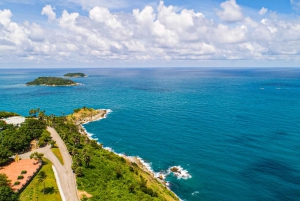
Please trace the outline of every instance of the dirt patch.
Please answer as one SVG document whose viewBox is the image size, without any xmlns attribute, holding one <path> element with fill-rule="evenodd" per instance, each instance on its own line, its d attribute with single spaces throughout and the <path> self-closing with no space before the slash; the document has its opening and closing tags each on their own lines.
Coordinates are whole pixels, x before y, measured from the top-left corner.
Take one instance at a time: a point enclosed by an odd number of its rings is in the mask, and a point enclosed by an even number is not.
<svg viewBox="0 0 300 201">
<path fill-rule="evenodd" d="M 81 199 L 82 199 L 84 195 L 88 198 L 92 197 L 93 196 L 85 191 L 78 190 L 78 195 L 80 198 Z"/>
</svg>

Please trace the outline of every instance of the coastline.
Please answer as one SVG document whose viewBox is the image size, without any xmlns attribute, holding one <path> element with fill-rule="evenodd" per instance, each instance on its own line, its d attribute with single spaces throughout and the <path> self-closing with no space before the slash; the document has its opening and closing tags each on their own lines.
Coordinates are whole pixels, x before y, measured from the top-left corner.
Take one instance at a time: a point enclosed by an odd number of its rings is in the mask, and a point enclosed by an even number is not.
<svg viewBox="0 0 300 201">
<path fill-rule="evenodd" d="M 166 176 L 171 173 L 170 168 L 168 170 L 166 174 L 159 173 L 155 173 L 152 169 L 149 163 L 146 163 L 141 157 L 137 156 L 127 156 L 123 154 L 117 153 L 111 148 L 109 147 L 104 147 L 102 148 L 124 158 L 127 161 L 136 163 L 140 169 L 152 176 L 152 177 L 158 181 L 169 190 L 180 200 L 181 200 L 169 187 L 169 183 L 165 180 Z M 89 139 L 94 140 L 99 140 L 94 138 L 93 139 L 92 134 L 91 134 L 85 129 L 83 125 L 92 122 L 101 120 L 107 117 L 108 114 L 112 112 L 112 110 L 108 109 L 99 109 L 95 110 L 100 112 L 100 113 L 90 118 L 90 117 L 85 118 L 81 121 L 77 121 L 76 124 L 80 128 L 79 131 L 81 134 L 86 135 Z"/>
</svg>

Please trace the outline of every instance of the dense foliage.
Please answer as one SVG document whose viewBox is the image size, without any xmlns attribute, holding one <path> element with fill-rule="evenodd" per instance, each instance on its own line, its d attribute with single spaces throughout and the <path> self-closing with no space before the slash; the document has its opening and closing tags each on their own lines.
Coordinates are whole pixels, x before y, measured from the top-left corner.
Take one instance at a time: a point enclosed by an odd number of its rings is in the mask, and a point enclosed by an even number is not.
<svg viewBox="0 0 300 201">
<path fill-rule="evenodd" d="M 87 76 L 83 73 L 68 73 L 63 76 L 67 77 L 85 77 Z"/>
<path fill-rule="evenodd" d="M 12 189 L 8 186 L 2 186 L 4 187 L 0 187 L 0 201 L 18 201 L 19 199 L 19 197 L 17 193 L 14 193 Z"/>
<path fill-rule="evenodd" d="M 12 181 L 8 180 L 8 178 L 6 174 L 0 174 L 0 187 L 7 186 L 9 186 L 11 182 Z"/>
<path fill-rule="evenodd" d="M 41 138 L 39 137 L 43 136 L 44 143 L 45 142 L 49 140 L 48 136 L 47 134 L 49 133 L 44 132 L 46 128 L 46 123 L 42 120 L 35 119 L 31 118 L 29 118 L 25 120 L 25 121 L 21 126 L 20 128 L 12 125 L 3 124 L 3 129 L 4 129 L 1 133 L 0 157 L 0 164 L 2 164 L 6 162 L 13 153 L 16 153 L 21 152 L 28 148 L 30 144 L 30 142 L 34 139 Z"/>
<path fill-rule="evenodd" d="M 0 111 L 0 120 L 2 118 L 6 118 L 16 116 L 20 116 L 16 113 L 12 112 Z"/>
<path fill-rule="evenodd" d="M 176 196 L 170 191 L 147 173 L 143 171 L 134 163 L 132 163 L 117 155 L 102 148 L 102 145 L 98 144 L 95 140 L 90 140 L 86 135 L 81 135 L 78 131 L 78 127 L 69 121 L 64 117 L 53 118 L 53 125 L 64 141 L 73 159 L 73 163 L 72 168 L 77 176 L 78 189 L 89 192 L 93 197 L 88 200 L 110 200 L 114 201 L 119 200 L 145 200 L 153 201 L 168 200 L 178 200 Z"/>
<path fill-rule="evenodd" d="M 56 86 L 62 86 L 75 85 L 77 84 L 73 81 L 68 79 L 66 79 L 55 77 L 40 77 L 31 82 L 27 82 L 26 85 L 30 86 L 31 85 L 39 85 Z"/>
</svg>

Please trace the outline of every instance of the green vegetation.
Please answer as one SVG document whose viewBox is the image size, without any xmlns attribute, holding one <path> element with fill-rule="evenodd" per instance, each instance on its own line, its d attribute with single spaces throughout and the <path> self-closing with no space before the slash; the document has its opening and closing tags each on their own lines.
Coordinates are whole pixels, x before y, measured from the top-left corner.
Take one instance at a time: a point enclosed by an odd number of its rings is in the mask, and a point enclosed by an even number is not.
<svg viewBox="0 0 300 201">
<path fill-rule="evenodd" d="M 51 148 L 51 150 L 58 159 L 62 165 L 64 164 L 62 156 L 60 152 L 59 148 L 55 147 L 53 148 Z"/>
<path fill-rule="evenodd" d="M 55 77 L 40 77 L 31 82 L 27 82 L 26 85 L 29 86 L 34 85 L 38 85 L 55 86 L 68 86 L 75 85 L 77 84 L 73 81 L 68 79 L 66 79 Z"/>
<path fill-rule="evenodd" d="M 48 160 L 44 158 L 43 157 L 43 161 L 44 165 L 36 176 L 25 189 L 21 194 L 20 196 L 20 200 L 23 201 L 31 200 L 36 201 L 40 200 L 55 201 L 60 201 L 61 199 L 56 182 L 54 174 L 52 168 L 52 163 Z M 45 173 L 40 173 L 43 172 Z"/>
<path fill-rule="evenodd" d="M 8 125 L 1 122 L 3 126 L 3 130 L 1 133 L 2 137 L 0 147 L 0 165 L 8 161 L 9 157 L 13 155 L 13 153 L 23 152 L 24 151 L 29 148 L 30 144 L 30 141 L 40 138 L 46 128 L 46 123 L 42 120 L 30 118 L 26 119 L 24 123 L 22 124 L 20 128 L 12 125 Z"/>
<path fill-rule="evenodd" d="M 23 179 L 25 177 L 21 175 L 20 175 L 16 178 L 19 180 Z"/>
<path fill-rule="evenodd" d="M 11 181 L 9 180 L 6 174 L 0 174 L 0 201 L 15 201 L 19 200 L 18 198 L 18 194 L 14 193 L 12 189 L 9 186 Z"/>
<path fill-rule="evenodd" d="M 36 109 L 32 109 L 29 111 L 29 115 L 32 117 L 36 117 L 40 120 L 44 120 L 44 119 L 46 115 L 45 114 L 45 110 L 43 110 L 43 111 L 38 108 Z"/>
<path fill-rule="evenodd" d="M 12 189 L 8 186 L 2 186 L 4 187 L 0 187 L 0 201 L 17 201 L 19 200 L 18 196 L 19 198 L 18 194 L 14 193 Z"/>
<path fill-rule="evenodd" d="M 12 112 L 0 111 L 0 120 L 2 118 L 6 118 L 16 116 L 21 116 L 16 113 Z"/>
<path fill-rule="evenodd" d="M 9 186 L 11 182 L 12 181 L 8 180 L 8 178 L 6 174 L 0 174 L 0 187 L 7 186 Z"/>
<path fill-rule="evenodd" d="M 83 73 L 68 73 L 63 76 L 67 77 L 85 77 L 87 76 Z"/>
<path fill-rule="evenodd" d="M 88 200 L 110 200 L 114 201 L 119 200 L 125 200 L 138 201 L 142 200 L 146 201 L 179 200 L 176 196 L 164 186 L 156 179 L 148 173 L 144 171 L 135 164 L 121 157 L 102 148 L 102 145 L 98 144 L 96 140 L 90 140 L 87 136 L 81 135 L 78 131 L 78 127 L 69 119 L 65 117 L 54 117 L 52 123 L 59 134 L 64 141 L 73 159 L 72 169 L 77 176 L 77 181 L 78 189 L 87 192 L 93 196 Z"/>
<path fill-rule="evenodd" d="M 44 130 L 39 139 L 38 145 L 41 147 L 42 146 L 43 146 L 49 142 L 50 142 L 51 139 L 51 135 L 49 131 L 45 130 Z"/>
<path fill-rule="evenodd" d="M 44 154 L 42 153 L 35 152 L 30 155 L 30 159 L 41 160 L 43 158 Z"/>
<path fill-rule="evenodd" d="M 21 173 L 22 174 L 26 174 L 28 172 L 26 170 L 22 170 Z"/>
</svg>

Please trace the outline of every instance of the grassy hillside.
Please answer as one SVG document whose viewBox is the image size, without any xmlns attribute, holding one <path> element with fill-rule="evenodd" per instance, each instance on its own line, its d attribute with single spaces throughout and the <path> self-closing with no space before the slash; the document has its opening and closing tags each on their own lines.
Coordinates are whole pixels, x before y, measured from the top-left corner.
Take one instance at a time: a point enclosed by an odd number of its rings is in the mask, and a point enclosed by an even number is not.
<svg viewBox="0 0 300 201">
<path fill-rule="evenodd" d="M 39 179 L 37 175 L 24 190 L 20 195 L 20 201 L 26 201 L 30 200 L 37 201 L 41 200 L 54 201 L 60 201 L 61 197 L 57 186 L 56 181 L 53 170 L 52 169 L 52 164 L 48 159 L 44 158 L 43 161 L 44 161 L 44 165 L 43 166 L 39 172 L 43 171 L 45 172 L 47 176 L 45 180 L 41 182 L 40 183 Z M 45 190 L 44 188 L 44 183 L 45 184 Z"/>
<path fill-rule="evenodd" d="M 118 200 L 147 201 L 165 201 L 178 200 L 178 198 L 155 178 L 147 172 L 145 172 L 135 164 L 113 153 L 103 149 L 95 140 L 89 140 L 87 136 L 81 135 L 78 131 L 79 128 L 69 119 L 65 117 L 57 117 L 53 119 L 53 124 L 56 129 L 64 141 L 73 159 L 73 163 L 72 168 L 77 176 L 78 189 L 87 192 L 93 196 L 88 200 L 109 200 L 114 201 Z"/>
</svg>

